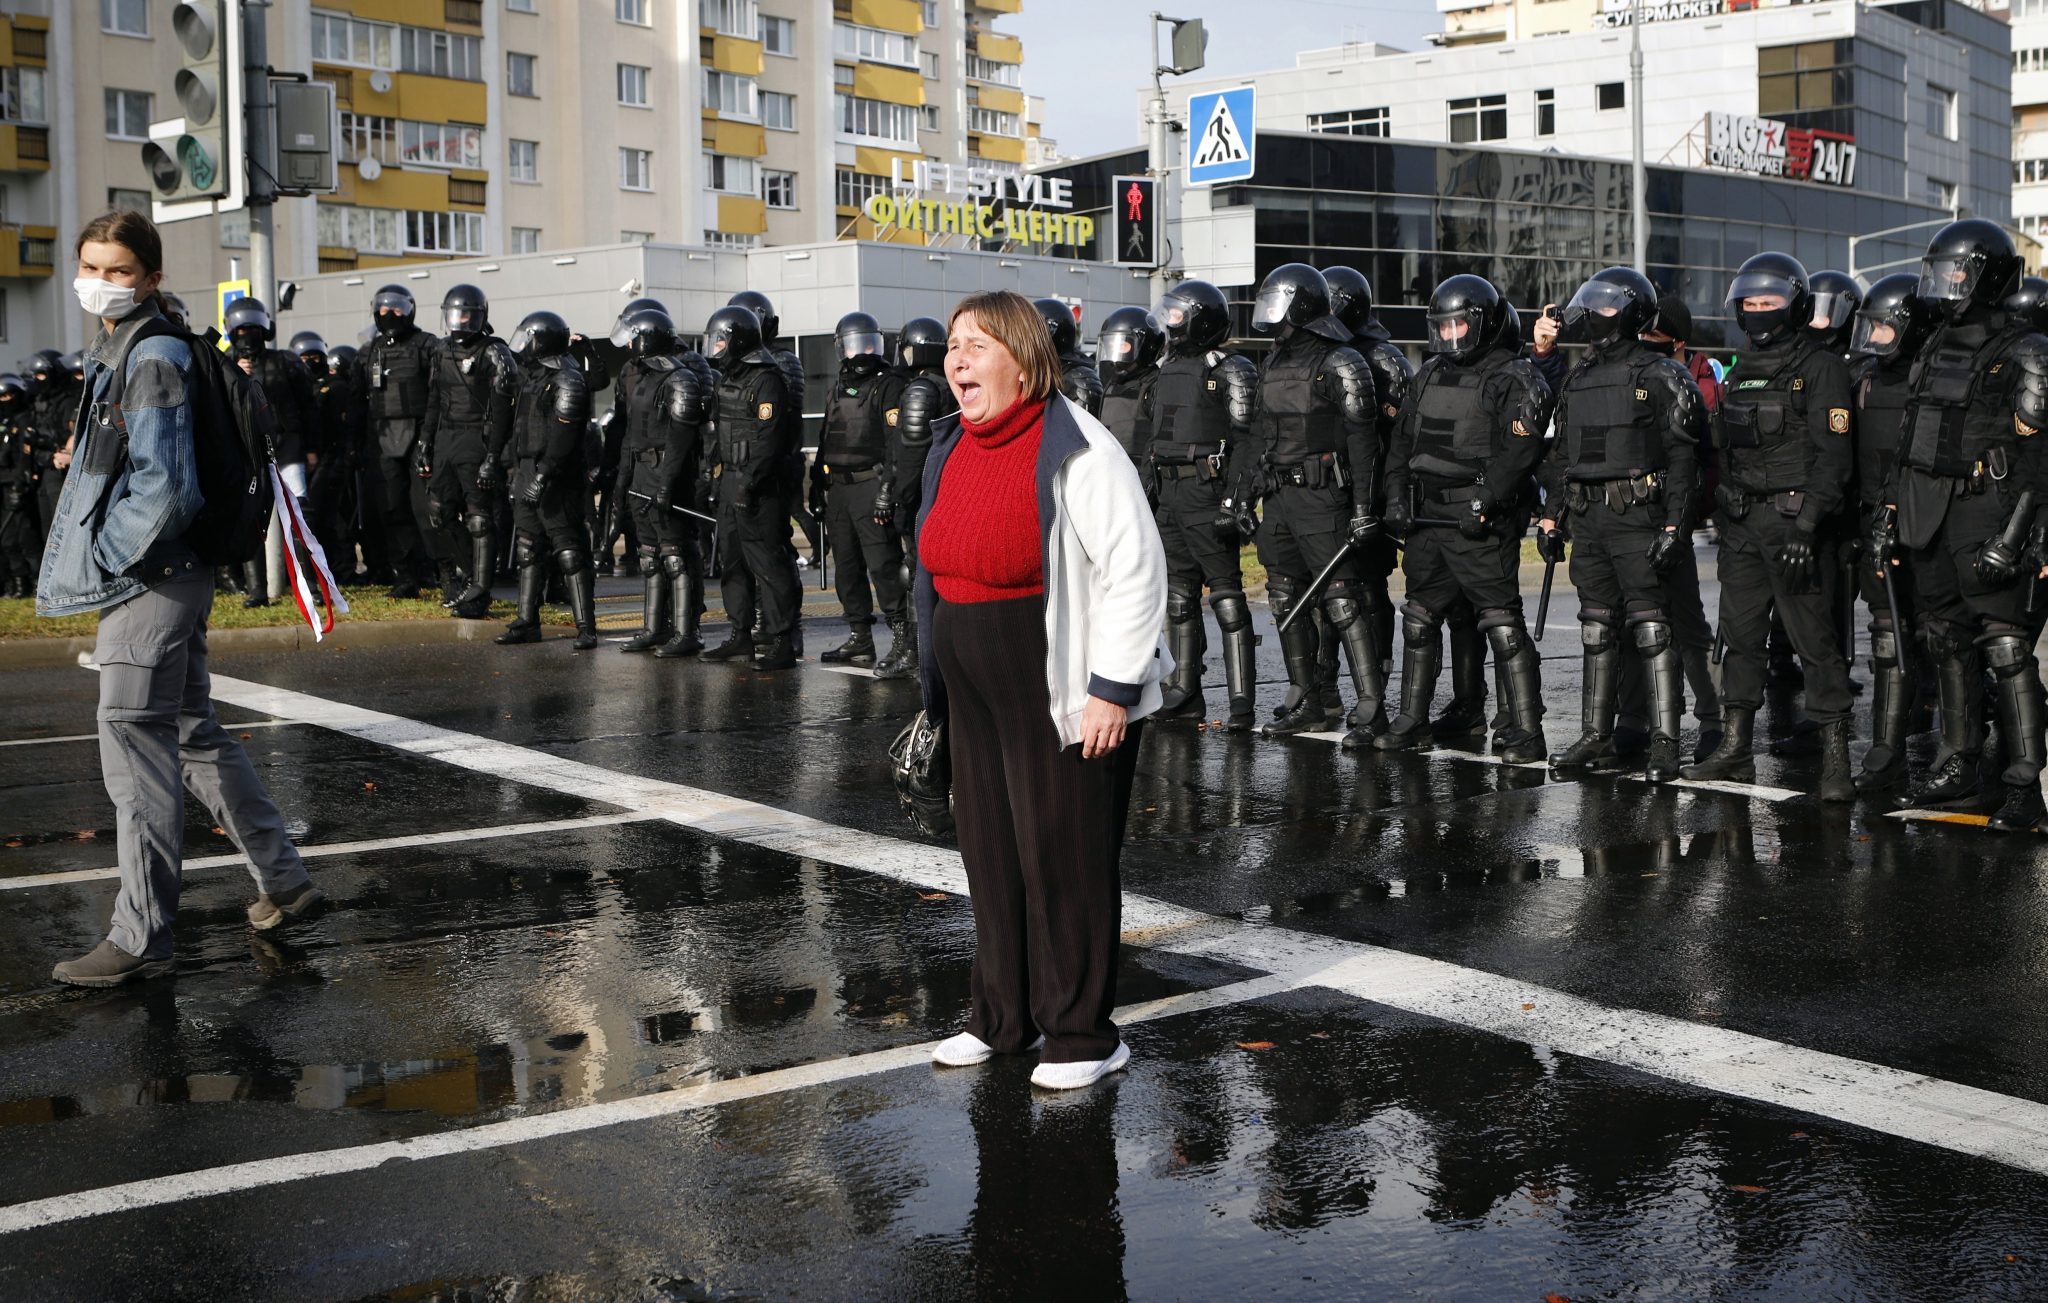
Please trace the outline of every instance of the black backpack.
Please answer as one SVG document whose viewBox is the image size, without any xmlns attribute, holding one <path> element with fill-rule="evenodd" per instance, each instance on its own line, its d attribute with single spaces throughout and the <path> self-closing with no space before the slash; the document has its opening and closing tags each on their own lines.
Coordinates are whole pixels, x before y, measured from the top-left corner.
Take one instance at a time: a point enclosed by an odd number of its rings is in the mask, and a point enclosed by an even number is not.
<svg viewBox="0 0 2048 1303">
<path fill-rule="evenodd" d="M 269 467 L 274 459 L 274 420 L 264 390 L 219 350 L 217 330 L 196 336 L 161 317 L 141 325 L 127 345 L 129 352 L 145 338 L 168 336 L 186 341 L 193 357 L 193 377 L 187 396 L 191 411 L 195 465 L 203 502 L 182 538 L 207 566 L 239 565 L 261 555 L 275 501 Z M 119 430 L 124 458 L 127 436 L 120 406 L 128 357 L 126 351 L 111 363 L 110 383 L 102 400 Z"/>
</svg>

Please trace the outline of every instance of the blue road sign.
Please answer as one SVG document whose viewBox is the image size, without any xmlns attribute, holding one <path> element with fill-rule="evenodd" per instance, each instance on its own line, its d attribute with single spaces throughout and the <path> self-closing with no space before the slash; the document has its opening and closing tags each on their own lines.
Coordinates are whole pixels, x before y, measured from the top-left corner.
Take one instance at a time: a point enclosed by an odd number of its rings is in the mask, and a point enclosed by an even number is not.
<svg viewBox="0 0 2048 1303">
<path fill-rule="evenodd" d="M 1190 96 L 1187 123 L 1188 154 L 1186 184 L 1200 186 L 1249 180 L 1255 169 L 1254 87 L 1249 86 Z"/>
</svg>

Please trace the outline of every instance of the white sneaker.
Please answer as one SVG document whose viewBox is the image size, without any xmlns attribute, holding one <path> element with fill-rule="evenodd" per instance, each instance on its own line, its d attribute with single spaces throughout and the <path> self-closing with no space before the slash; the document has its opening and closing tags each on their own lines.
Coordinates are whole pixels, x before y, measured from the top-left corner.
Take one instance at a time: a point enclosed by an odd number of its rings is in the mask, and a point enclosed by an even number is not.
<svg viewBox="0 0 2048 1303">
<path fill-rule="evenodd" d="M 992 1047 L 972 1034 L 963 1032 L 944 1041 L 935 1047 L 932 1053 L 933 1062 L 941 1066 L 956 1067 L 972 1066 L 987 1061 L 995 1053 Z"/>
<path fill-rule="evenodd" d="M 1054 1064 L 1042 1063 L 1032 1072 L 1031 1083 L 1035 1086 L 1050 1090 L 1071 1090 L 1091 1085 L 1112 1073 L 1123 1070 L 1131 1059 L 1127 1045 L 1120 1043 L 1110 1056 L 1104 1060 L 1061 1063 Z"/>
</svg>

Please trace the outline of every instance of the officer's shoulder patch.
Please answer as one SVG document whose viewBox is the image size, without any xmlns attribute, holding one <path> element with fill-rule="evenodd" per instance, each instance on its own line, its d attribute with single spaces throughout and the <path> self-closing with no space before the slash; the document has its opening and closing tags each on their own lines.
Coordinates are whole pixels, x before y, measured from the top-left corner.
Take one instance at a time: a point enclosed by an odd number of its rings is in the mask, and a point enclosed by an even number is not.
<svg viewBox="0 0 2048 1303">
<path fill-rule="evenodd" d="M 1850 414 L 1848 408 L 1830 408 L 1828 415 L 1829 430 L 1837 434 L 1846 434 L 1849 429 Z"/>
<path fill-rule="evenodd" d="M 1791 387 L 1792 391 L 1796 392 L 1804 390 L 1805 385 L 1805 377 L 1795 377 L 1792 382 Z"/>
<path fill-rule="evenodd" d="M 2015 433 L 2020 437 L 2031 437 L 2039 432 L 2039 428 L 2029 425 L 2016 415 L 2014 421 Z"/>
<path fill-rule="evenodd" d="M 2003 361 L 1991 363 L 1987 371 L 1987 375 L 1997 375 L 2002 369 L 2004 365 Z"/>
<path fill-rule="evenodd" d="M 1206 389 L 1212 391 L 1218 389 L 1218 381 L 1212 378 L 1206 382 Z"/>
<path fill-rule="evenodd" d="M 1635 388 L 1634 393 L 1635 401 L 1647 401 L 1649 398 L 1649 393 L 1647 389 L 1641 388 Z"/>
<path fill-rule="evenodd" d="M 769 401 L 757 405 L 757 420 L 768 420 L 773 418 L 775 413 L 775 405 Z"/>
<path fill-rule="evenodd" d="M 899 408 L 889 408 L 885 413 L 885 421 L 886 425 L 892 428 L 897 426 L 899 418 Z"/>
</svg>

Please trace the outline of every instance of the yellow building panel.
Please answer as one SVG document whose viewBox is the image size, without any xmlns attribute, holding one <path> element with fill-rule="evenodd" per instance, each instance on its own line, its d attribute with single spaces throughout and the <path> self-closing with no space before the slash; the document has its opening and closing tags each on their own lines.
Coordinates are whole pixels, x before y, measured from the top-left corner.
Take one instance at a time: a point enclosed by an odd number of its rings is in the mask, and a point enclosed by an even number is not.
<svg viewBox="0 0 2048 1303">
<path fill-rule="evenodd" d="M 47 32 L 51 26 L 48 17 L 23 14 L 13 16 L 12 23 L 18 28 L 30 29 Z"/>
<path fill-rule="evenodd" d="M 1013 14 L 1020 13 L 1022 9 L 1022 0 L 972 0 L 971 8 L 1001 14 Z"/>
<path fill-rule="evenodd" d="M 892 163 L 901 160 L 903 174 L 907 179 L 914 164 L 924 161 L 924 155 L 897 152 L 865 146 L 856 146 L 853 170 L 859 173 L 887 177 L 892 175 Z"/>
<path fill-rule="evenodd" d="M 346 246 L 328 246 L 323 244 L 318 247 L 318 257 L 324 261 L 355 261 L 359 256 L 359 252 L 355 248 Z"/>
<path fill-rule="evenodd" d="M 976 84 L 974 102 L 978 107 L 994 111 L 1023 114 L 1026 108 L 1025 97 L 1022 91 L 998 86 Z"/>
<path fill-rule="evenodd" d="M 853 94 L 859 97 L 870 98 L 901 105 L 922 106 L 925 102 L 925 80 L 919 71 L 860 62 L 854 69 Z"/>
<path fill-rule="evenodd" d="M 704 141 L 706 148 L 716 153 L 754 158 L 763 157 L 766 152 L 765 130 L 762 126 L 724 119 L 705 122 L 706 127 Z"/>
<path fill-rule="evenodd" d="M 921 35 L 923 28 L 922 4 L 918 0 L 851 0 L 851 22 L 857 25 L 916 36 Z"/>
<path fill-rule="evenodd" d="M 991 61 L 1006 64 L 1021 64 L 1023 57 L 1021 42 L 1018 38 L 984 31 L 976 39 L 976 52 L 982 57 Z"/>
<path fill-rule="evenodd" d="M 980 157 L 993 160 L 1022 164 L 1025 158 L 1025 144 L 1021 139 L 975 132 L 971 132 L 970 140 L 977 143 Z"/>
<path fill-rule="evenodd" d="M 417 121 L 482 123 L 486 121 L 487 88 L 484 84 L 422 74 L 399 73 L 394 75 L 394 93 L 398 107 L 390 111 L 393 115 Z M 368 90 L 368 77 L 358 76 L 357 92 Z M 357 112 L 388 112 L 384 109 L 364 110 L 358 101 Z"/>
<path fill-rule="evenodd" d="M 359 19 L 387 22 L 438 29 L 446 29 L 445 6 L 437 0 L 431 3 L 423 3 L 419 0 L 340 0 L 322 7 L 349 11 Z"/>
<path fill-rule="evenodd" d="M 21 246 L 22 228 L 12 224 L 0 225 L 0 278 L 19 278 L 24 274 L 21 259 Z"/>
<path fill-rule="evenodd" d="M 370 270 L 401 267 L 425 262 L 446 261 L 445 257 L 434 255 L 416 255 L 400 256 L 363 254 L 357 257 L 356 266 L 358 270 Z"/>
<path fill-rule="evenodd" d="M 710 67 L 719 71 L 758 77 L 764 72 L 765 62 L 764 49 L 761 42 L 718 34 L 713 39 Z"/>
<path fill-rule="evenodd" d="M 719 198 L 717 231 L 734 234 L 765 234 L 767 229 L 766 205 L 764 200 L 753 197 L 721 194 Z"/>
<path fill-rule="evenodd" d="M 0 124 L 0 172 L 15 171 L 48 171 L 50 164 L 47 156 L 49 152 L 48 128 L 26 127 L 15 124 Z"/>
<path fill-rule="evenodd" d="M 0 21 L 0 66 L 13 66 L 17 62 L 13 39 L 14 29 L 11 22 Z"/>
<path fill-rule="evenodd" d="M 450 180 L 455 181 L 470 181 L 480 183 L 487 183 L 489 179 L 489 171 L 460 168 L 454 168 L 449 171 Z"/>
<path fill-rule="evenodd" d="M 337 196 L 344 201 L 362 206 L 409 210 L 444 211 L 449 209 L 447 174 L 433 171 L 408 171 L 395 167 L 385 167 L 376 181 L 364 181 L 353 166 L 339 169 L 340 189 Z"/>
<path fill-rule="evenodd" d="M 852 218 L 851 238 L 858 240 L 920 245 L 926 243 L 926 234 L 921 231 L 906 230 L 892 225 L 886 228 L 879 227 L 865 215 L 855 215 L 856 210 L 842 207 L 837 211 L 842 219 Z"/>
</svg>

